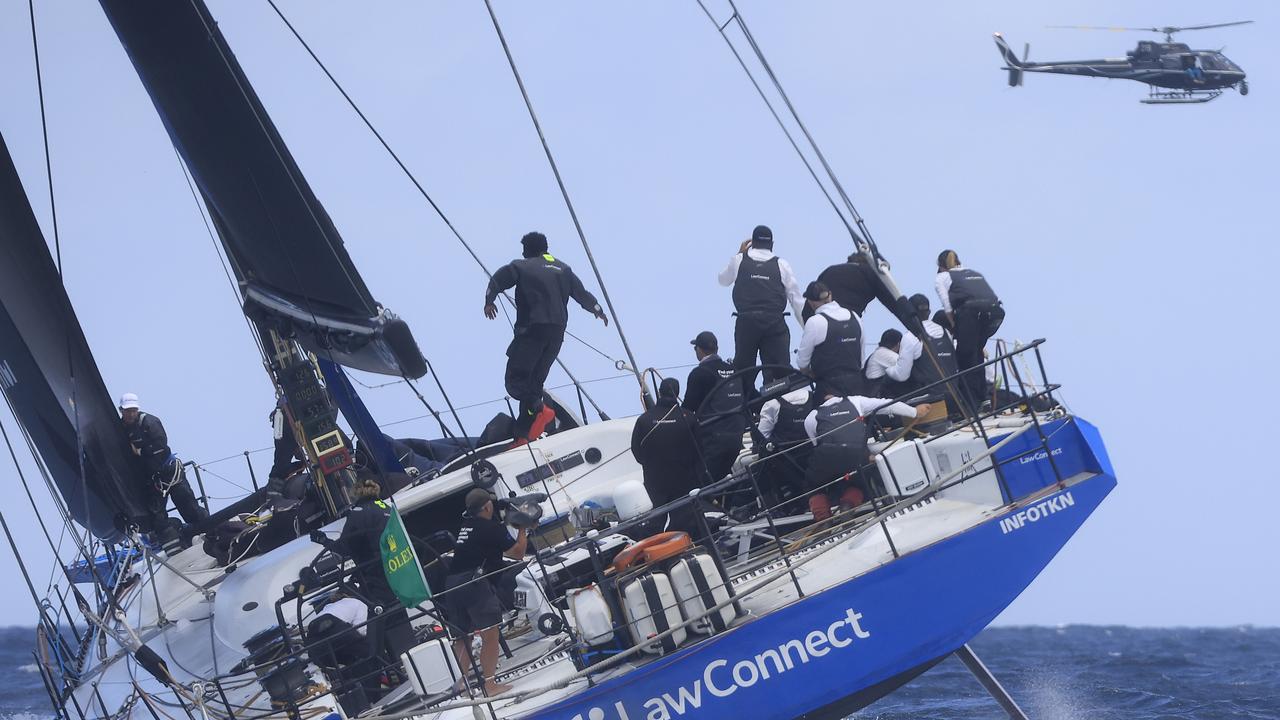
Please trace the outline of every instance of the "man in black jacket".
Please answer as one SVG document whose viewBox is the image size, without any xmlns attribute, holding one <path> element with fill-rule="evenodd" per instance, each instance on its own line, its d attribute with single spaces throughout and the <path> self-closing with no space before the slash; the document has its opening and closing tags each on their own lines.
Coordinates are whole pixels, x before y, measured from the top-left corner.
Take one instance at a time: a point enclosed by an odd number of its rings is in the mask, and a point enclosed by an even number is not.
<svg viewBox="0 0 1280 720">
<path fill-rule="evenodd" d="M 741 381 L 721 382 L 734 374 L 734 367 L 719 357 L 717 337 L 709 331 L 702 331 L 691 341 L 699 362 L 688 376 L 683 407 L 695 413 L 698 421 L 698 439 L 704 463 L 711 481 L 718 481 L 728 474 L 741 448 L 746 423 L 744 385 Z"/>
<path fill-rule="evenodd" d="M 892 313 L 897 306 L 896 301 L 872 268 L 858 252 L 849 255 L 846 262 L 829 266 L 818 275 L 817 280 L 828 288 L 834 301 L 841 306 L 862 317 L 867 307 L 873 299 L 878 299 Z M 803 311 L 803 317 L 806 321 L 816 311 L 812 306 L 806 306 Z"/>
<path fill-rule="evenodd" d="M 679 382 L 674 378 L 665 378 L 660 385 L 656 405 L 646 411 L 636 420 L 631 440 L 631 448 L 633 455 L 643 468 L 644 485 L 655 508 L 685 496 L 693 489 L 706 484 L 696 438 L 697 420 L 693 413 L 679 405 Z M 701 531 L 692 521 L 696 521 L 686 507 L 668 515 L 664 530 L 683 530 L 696 537 Z"/>
<path fill-rule="evenodd" d="M 134 455 L 139 458 L 146 477 L 146 503 L 151 515 L 151 530 L 166 541 L 175 535 L 167 514 L 167 499 L 171 497 L 184 522 L 195 525 L 208 518 L 208 512 L 198 502 L 186 478 L 182 462 L 170 449 L 165 428 L 158 417 L 141 411 L 138 396 L 133 393 L 126 393 L 121 398 L 119 406 L 127 437 Z"/>
<path fill-rule="evenodd" d="M 549 254 L 547 239 L 541 232 L 530 232 L 522 237 L 523 257 L 500 268 L 493 274 L 486 290 L 484 315 L 491 320 L 497 317 L 496 297 L 502 292 L 515 287 L 516 318 L 513 339 L 507 350 L 508 360 L 505 377 L 506 393 L 519 402 L 519 416 L 516 420 L 516 442 L 520 443 L 536 439 L 555 418 L 554 412 L 543 403 L 543 385 L 562 345 L 568 320 L 567 305 L 570 298 L 607 325 L 608 319 L 595 297 L 585 287 L 569 266 Z"/>
</svg>

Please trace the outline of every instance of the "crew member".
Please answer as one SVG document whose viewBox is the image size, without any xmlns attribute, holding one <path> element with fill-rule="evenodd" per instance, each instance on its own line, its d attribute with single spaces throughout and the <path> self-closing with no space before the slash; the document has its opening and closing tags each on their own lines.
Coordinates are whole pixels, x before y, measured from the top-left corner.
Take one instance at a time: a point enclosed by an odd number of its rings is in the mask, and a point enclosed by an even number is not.
<svg viewBox="0 0 1280 720">
<path fill-rule="evenodd" d="M 985 345 L 996 333 L 1004 320 L 1005 312 L 999 299 L 981 273 L 963 266 L 954 250 L 944 250 L 938 257 L 938 271 L 935 282 L 940 301 L 953 325 L 956 349 L 957 367 L 963 372 L 982 364 Z M 977 410 L 985 394 L 985 377 L 981 371 L 965 373 L 961 379 L 962 390 Z"/>
<path fill-rule="evenodd" d="M 382 490 L 380 484 L 372 478 L 365 478 L 354 487 L 352 493 L 356 502 L 349 510 L 335 549 L 353 562 L 360 593 L 372 608 L 375 617 L 369 624 L 371 645 L 383 656 L 383 661 L 388 664 L 398 662 L 400 655 L 412 647 L 413 635 L 406 609 L 401 604 L 388 583 L 382 561 L 382 537 L 392 513 L 391 507 L 380 498 Z"/>
<path fill-rule="evenodd" d="M 910 391 L 908 381 L 910 372 L 908 368 L 901 367 L 900 355 L 904 341 L 904 336 L 900 331 L 892 328 L 884 331 L 877 347 L 868 357 L 864 366 L 865 388 L 868 396 L 879 396 L 898 397 Z"/>
<path fill-rule="evenodd" d="M 768 494 L 771 506 L 786 501 L 798 493 L 803 486 L 812 447 L 804 427 L 804 420 L 813 408 L 813 394 L 807 385 L 776 398 L 768 400 L 762 405 L 756 430 L 762 440 L 761 457 L 766 460 L 759 465 L 763 471 L 762 492 Z"/>
<path fill-rule="evenodd" d="M 642 467 L 644 485 L 655 508 L 685 496 L 693 489 L 704 485 L 706 476 L 703 471 L 696 438 L 697 422 L 695 414 L 679 405 L 679 380 L 666 377 L 659 385 L 657 402 L 636 420 L 631 439 L 631 448 L 633 455 Z M 687 505 L 669 514 L 663 530 L 683 530 L 695 538 L 702 533 Z"/>
<path fill-rule="evenodd" d="M 271 492 L 288 495 L 285 491 L 286 479 L 290 477 L 299 469 L 305 466 L 306 457 L 298 443 L 284 406 L 283 396 L 268 417 L 272 426 L 274 446 L 273 464 L 268 474 L 267 490 Z"/>
<path fill-rule="evenodd" d="M 823 400 L 805 419 L 806 433 L 815 446 L 807 475 L 807 487 L 815 493 L 810 499 L 810 507 L 816 521 L 831 517 L 831 498 L 836 497 L 843 506 L 857 506 L 873 491 L 862 470 L 870 461 L 865 416 L 870 413 L 908 417 L 922 417 L 929 413 L 929 404 L 913 406 L 883 398 L 875 398 L 858 395 L 844 396 L 831 386 L 819 386 L 818 393 Z"/>
<path fill-rule="evenodd" d="M 523 257 L 500 268 L 493 274 L 486 291 L 484 313 L 491 320 L 497 317 L 496 297 L 501 293 L 515 286 L 516 319 L 513 339 L 507 350 L 508 361 L 505 376 L 506 393 L 519 402 L 519 416 L 516 420 L 516 442 L 521 443 L 537 439 L 555 418 L 555 413 L 543 403 L 543 385 L 562 345 L 568 319 L 567 305 L 570 298 L 607 325 L 608 319 L 595 297 L 586 288 L 568 265 L 549 254 L 546 236 L 539 232 L 530 232 L 522 237 Z"/>
<path fill-rule="evenodd" d="M 146 505 L 151 517 L 151 531 L 157 533 L 164 543 L 173 540 L 177 535 L 167 515 L 167 499 L 171 497 L 184 522 L 193 526 L 208 518 L 208 511 L 200 505 L 186 478 L 183 463 L 170 449 L 165 429 L 160 419 L 152 414 L 141 412 L 138 397 L 135 393 L 126 393 L 121 397 L 119 405 L 122 419 L 133 454 L 139 458 L 146 477 Z"/>
<path fill-rule="evenodd" d="M 719 357 L 717 337 L 709 331 L 702 331 L 691 341 L 698 363 L 689 373 L 683 407 L 695 413 L 698 420 L 698 442 L 710 481 L 718 481 L 728 474 L 741 449 L 743 435 L 746 428 L 745 403 L 745 383 L 740 381 L 722 382 L 734 374 L 734 367 Z"/>
<path fill-rule="evenodd" d="M 484 489 L 474 487 L 465 497 L 466 514 L 456 542 L 445 594 L 446 615 L 455 630 L 454 651 L 460 667 L 473 668 L 470 654 L 473 634 L 479 632 L 482 642 L 479 661 L 486 694 L 493 695 L 506 692 L 511 686 L 497 683 L 494 678 L 499 655 L 499 626 L 503 609 L 489 577 L 505 569 L 504 557 L 514 560 L 522 559 L 527 548 L 526 529 L 520 528 L 515 540 L 497 517 L 492 495 Z"/>
<path fill-rule="evenodd" d="M 861 254 L 856 252 L 848 256 L 847 262 L 829 266 L 818 275 L 817 280 L 827 286 L 835 302 L 861 317 L 872 299 L 879 299 L 884 306 L 892 311 L 897 307 L 896 300 Z M 803 316 L 806 321 L 812 314 L 813 308 L 805 307 Z"/>
<path fill-rule="evenodd" d="M 736 313 L 734 367 L 739 370 L 754 366 L 758 354 L 762 365 L 789 366 L 790 332 L 785 320 L 785 313 L 789 302 L 798 320 L 803 307 L 800 290 L 791 267 L 787 261 L 773 254 L 773 235 L 768 227 L 761 225 L 754 229 L 751 239 L 744 241 L 719 276 L 721 286 L 733 286 L 732 295 Z M 765 369 L 763 378 L 766 384 L 789 373 L 773 369 Z"/>
<path fill-rule="evenodd" d="M 920 293 L 909 297 L 910 304 L 914 307 L 924 331 L 923 339 L 911 333 L 905 337 L 900 352 L 899 370 L 905 370 L 909 378 L 909 384 L 913 390 L 925 390 L 932 397 L 951 397 L 955 383 L 934 385 L 944 378 L 954 376 L 958 370 L 955 355 L 955 346 L 947 330 L 930 318 L 930 304 L 928 298 Z M 958 413 L 963 409 L 951 398 L 951 403 L 957 405 L 953 410 Z M 931 353 L 926 352 L 926 342 Z"/>
<path fill-rule="evenodd" d="M 829 290 L 823 283 L 815 281 L 807 286 L 804 297 L 814 313 L 805 324 L 797 356 L 797 364 L 817 380 L 829 384 L 841 394 L 848 395 L 860 393 L 863 384 L 862 341 L 862 331 L 859 317 L 833 301 Z"/>
<path fill-rule="evenodd" d="M 307 624 L 306 638 L 309 646 L 308 654 L 328 674 L 333 673 L 331 685 L 350 685 L 339 695 L 340 701 L 352 717 L 370 706 L 364 687 L 376 690 L 376 678 L 365 678 L 377 669 L 370 664 L 373 654 L 366 631 L 368 607 L 363 601 L 349 596 L 340 590 L 334 593 L 321 608 L 314 619 Z"/>
</svg>

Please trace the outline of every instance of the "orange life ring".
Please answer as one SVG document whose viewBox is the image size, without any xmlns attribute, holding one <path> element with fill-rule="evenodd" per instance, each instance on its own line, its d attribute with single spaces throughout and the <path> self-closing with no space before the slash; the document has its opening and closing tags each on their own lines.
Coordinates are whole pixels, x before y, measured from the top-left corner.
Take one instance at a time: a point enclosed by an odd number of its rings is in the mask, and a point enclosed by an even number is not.
<svg viewBox="0 0 1280 720">
<path fill-rule="evenodd" d="M 692 547 L 692 543 L 687 533 L 679 531 L 670 531 L 661 533 L 644 539 L 628 547 L 616 556 L 611 566 L 615 572 L 621 573 L 634 565 L 654 563 L 676 556 Z"/>
</svg>

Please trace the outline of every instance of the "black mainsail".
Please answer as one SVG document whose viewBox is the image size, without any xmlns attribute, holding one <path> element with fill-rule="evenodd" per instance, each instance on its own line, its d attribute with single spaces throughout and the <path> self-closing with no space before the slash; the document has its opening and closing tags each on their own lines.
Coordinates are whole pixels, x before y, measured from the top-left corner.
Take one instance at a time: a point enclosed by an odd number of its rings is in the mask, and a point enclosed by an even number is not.
<svg viewBox="0 0 1280 720">
<path fill-rule="evenodd" d="M 104 10 L 148 92 L 174 144 L 193 175 L 240 282 L 248 317 L 336 363 L 367 371 L 416 378 L 426 373 L 426 366 L 407 325 L 376 303 L 353 263 L 334 224 L 314 194 L 201 0 L 100 0 Z"/>
<path fill-rule="evenodd" d="M 0 387 L 13 413 L 32 442 L 59 491 L 72 518 L 101 539 L 112 540 L 120 536 L 118 519 L 142 518 L 146 515 L 141 499 L 141 481 L 113 401 L 98 370 L 5 143 L 0 136 Z"/>
</svg>

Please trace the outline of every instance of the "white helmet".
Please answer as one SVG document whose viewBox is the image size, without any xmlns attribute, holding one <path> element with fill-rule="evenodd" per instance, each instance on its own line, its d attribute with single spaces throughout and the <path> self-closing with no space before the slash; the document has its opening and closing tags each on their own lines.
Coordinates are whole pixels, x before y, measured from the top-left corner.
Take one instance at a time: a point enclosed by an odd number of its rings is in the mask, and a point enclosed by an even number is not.
<svg viewBox="0 0 1280 720">
<path fill-rule="evenodd" d="M 138 409 L 140 406 L 138 396 L 133 393 L 125 393 L 120 398 L 119 405 L 120 409 Z"/>
</svg>

